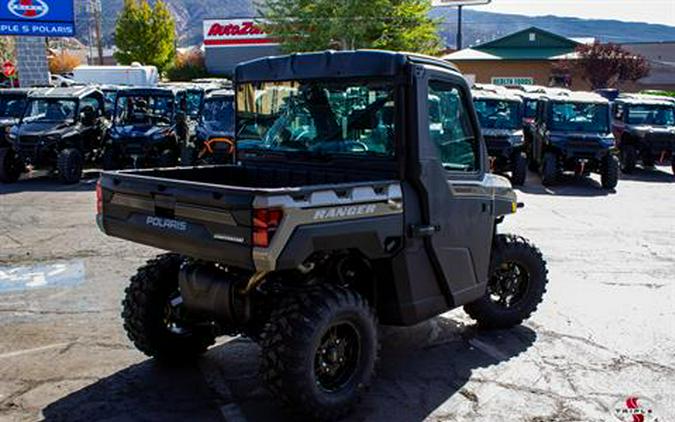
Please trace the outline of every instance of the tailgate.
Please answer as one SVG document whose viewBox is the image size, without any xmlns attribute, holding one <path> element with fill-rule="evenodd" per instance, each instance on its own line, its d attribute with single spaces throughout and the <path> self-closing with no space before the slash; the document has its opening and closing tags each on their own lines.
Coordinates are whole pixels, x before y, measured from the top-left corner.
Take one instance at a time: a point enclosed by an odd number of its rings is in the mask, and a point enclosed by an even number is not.
<svg viewBox="0 0 675 422">
<path fill-rule="evenodd" d="M 98 222 L 101 229 L 108 235 L 174 252 L 196 258 L 219 262 L 247 269 L 253 269 L 251 211 L 254 194 L 244 189 L 223 187 L 199 183 L 140 176 L 129 173 L 103 173 L 100 181 L 102 201 Z"/>
</svg>

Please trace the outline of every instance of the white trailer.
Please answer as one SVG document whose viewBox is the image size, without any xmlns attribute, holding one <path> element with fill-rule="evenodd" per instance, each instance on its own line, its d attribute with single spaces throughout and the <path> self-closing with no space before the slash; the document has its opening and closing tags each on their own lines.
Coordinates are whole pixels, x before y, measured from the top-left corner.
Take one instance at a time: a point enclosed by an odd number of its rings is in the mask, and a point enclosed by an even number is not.
<svg viewBox="0 0 675 422">
<path fill-rule="evenodd" d="M 74 69 L 73 76 L 73 80 L 78 83 L 90 84 L 113 85 L 144 86 L 155 86 L 159 81 L 159 74 L 156 66 L 145 66 L 135 63 L 130 66 L 97 66 L 81 65 Z"/>
</svg>

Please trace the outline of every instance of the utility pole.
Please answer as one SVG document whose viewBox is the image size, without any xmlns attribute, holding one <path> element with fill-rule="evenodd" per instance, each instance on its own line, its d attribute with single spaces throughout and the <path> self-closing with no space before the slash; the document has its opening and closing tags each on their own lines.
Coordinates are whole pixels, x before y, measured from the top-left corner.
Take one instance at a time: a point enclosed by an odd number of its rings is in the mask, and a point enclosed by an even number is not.
<svg viewBox="0 0 675 422">
<path fill-rule="evenodd" d="M 461 3 L 458 7 L 458 17 L 457 32 L 456 47 L 458 51 L 462 49 L 463 47 L 463 41 L 462 36 L 463 38 L 462 23 L 462 16 L 463 6 Z"/>
<path fill-rule="evenodd" d="M 93 15 L 95 23 L 94 28 L 97 47 L 98 53 L 98 61 L 99 65 L 104 65 L 103 52 L 102 27 L 102 6 L 100 0 L 92 0 L 93 3 L 92 6 Z"/>
</svg>

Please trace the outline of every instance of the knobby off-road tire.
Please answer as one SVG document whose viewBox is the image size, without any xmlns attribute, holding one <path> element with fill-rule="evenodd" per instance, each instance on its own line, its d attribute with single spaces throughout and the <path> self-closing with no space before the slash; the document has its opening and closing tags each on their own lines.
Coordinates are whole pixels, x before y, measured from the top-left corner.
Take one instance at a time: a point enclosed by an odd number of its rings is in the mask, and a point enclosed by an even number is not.
<svg viewBox="0 0 675 422">
<path fill-rule="evenodd" d="M 273 394 L 297 413 L 319 420 L 335 420 L 347 414 L 357 402 L 373 377 L 379 349 L 376 317 L 365 299 L 355 292 L 342 287 L 323 285 L 284 299 L 273 313 L 262 334 L 260 344 L 262 349 L 261 364 L 261 375 Z"/>
<path fill-rule="evenodd" d="M 514 186 L 520 186 L 524 185 L 526 180 L 528 167 L 527 164 L 527 159 L 525 153 L 519 153 L 514 155 L 512 166 L 512 174 L 511 181 Z"/>
<path fill-rule="evenodd" d="M 192 146 L 181 146 L 180 162 L 180 166 L 186 167 L 195 166 L 197 153 L 196 152 L 196 148 Z"/>
<path fill-rule="evenodd" d="M 617 187 L 619 177 L 619 169 L 620 165 L 617 157 L 613 155 L 608 155 L 605 159 L 602 165 L 601 182 L 604 189 L 611 190 Z"/>
<path fill-rule="evenodd" d="M 635 170 L 637 161 L 637 153 L 633 145 L 623 145 L 621 148 L 621 170 L 623 173 L 630 174 Z"/>
<path fill-rule="evenodd" d="M 165 254 L 151 260 L 138 269 L 125 293 L 122 316 L 127 334 L 138 350 L 150 356 L 169 363 L 178 363 L 188 361 L 204 353 L 215 340 L 214 332 L 207 326 L 194 327 L 180 318 L 180 306 L 171 306 L 179 296 L 178 287 L 178 275 L 181 259 L 177 254 Z"/>
<path fill-rule="evenodd" d="M 60 181 L 67 184 L 73 184 L 77 183 L 81 180 L 83 171 L 84 161 L 83 157 L 79 150 L 72 148 L 67 148 L 60 152 L 57 158 L 57 169 Z"/>
<path fill-rule="evenodd" d="M 546 153 L 543 160 L 541 172 L 542 180 L 542 184 L 545 186 L 551 186 L 555 184 L 558 180 L 560 174 L 560 170 L 558 165 L 558 161 L 556 155 L 552 153 Z"/>
<path fill-rule="evenodd" d="M 474 302 L 464 306 L 465 312 L 481 326 L 487 328 L 509 328 L 520 324 L 532 314 L 541 302 L 545 293 L 548 280 L 546 263 L 540 251 L 524 238 L 512 235 L 498 235 L 494 241 L 490 274 L 486 295 Z"/>
<path fill-rule="evenodd" d="M 19 178 L 22 172 L 21 165 L 17 159 L 16 155 L 11 148 L 0 148 L 0 183 L 15 183 Z"/>
<path fill-rule="evenodd" d="M 102 160 L 102 164 L 103 170 L 109 171 L 112 170 L 116 170 L 121 168 L 119 164 L 116 159 L 114 151 L 111 149 L 106 148 L 103 153 Z"/>
</svg>

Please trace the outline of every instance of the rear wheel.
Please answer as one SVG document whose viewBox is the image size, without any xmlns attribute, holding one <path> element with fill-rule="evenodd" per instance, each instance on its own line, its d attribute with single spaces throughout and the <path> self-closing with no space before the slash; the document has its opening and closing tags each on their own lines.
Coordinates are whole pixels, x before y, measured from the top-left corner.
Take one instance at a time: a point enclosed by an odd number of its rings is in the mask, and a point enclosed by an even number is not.
<svg viewBox="0 0 675 422">
<path fill-rule="evenodd" d="M 482 326 L 489 328 L 508 328 L 519 324 L 533 313 L 543 298 L 548 280 L 546 263 L 541 253 L 537 248 L 522 237 L 511 235 L 498 235 L 495 240 L 492 253 L 491 274 L 486 293 L 482 298 L 464 307 L 465 311 Z"/>
<path fill-rule="evenodd" d="M 181 259 L 177 254 L 165 254 L 147 262 L 131 279 L 131 283 L 125 292 L 122 316 L 127 334 L 138 350 L 149 356 L 168 362 L 176 362 L 188 360 L 204 353 L 215 340 L 212 327 L 195 325 L 186 319 L 178 286 L 178 276 Z"/>
<path fill-rule="evenodd" d="M 527 159 L 525 153 L 518 153 L 513 156 L 512 162 L 512 175 L 511 180 L 514 186 L 521 186 L 525 184 L 527 173 Z"/>
<path fill-rule="evenodd" d="M 641 158 L 643 167 L 648 168 L 653 168 L 655 164 L 655 160 L 654 156 L 648 151 L 646 150 L 641 154 Z"/>
<path fill-rule="evenodd" d="M 82 177 L 84 162 L 83 157 L 79 150 L 72 148 L 67 148 L 60 152 L 57 159 L 57 170 L 59 175 L 59 179 L 64 183 L 69 184 L 74 184 L 79 182 Z"/>
<path fill-rule="evenodd" d="M 177 163 L 176 154 L 172 151 L 168 149 L 162 152 L 159 157 L 158 162 L 158 166 L 161 167 L 172 167 L 176 166 Z"/>
<path fill-rule="evenodd" d="M 324 285 L 285 299 L 273 313 L 262 335 L 261 345 L 262 351 L 261 374 L 274 394 L 296 411 L 312 418 L 322 420 L 339 418 L 347 414 L 358 400 L 373 376 L 378 350 L 377 325 L 373 311 L 364 298 L 354 291 L 331 285 Z"/>
<path fill-rule="evenodd" d="M 17 181 L 23 171 L 23 166 L 14 152 L 11 148 L 0 148 L 0 182 L 5 183 L 13 183 Z"/>
<path fill-rule="evenodd" d="M 195 147 L 191 146 L 183 146 L 181 149 L 180 165 L 186 167 L 192 166 L 195 164 L 196 156 L 196 151 Z"/>
<path fill-rule="evenodd" d="M 632 173 L 635 169 L 637 160 L 637 154 L 635 149 L 633 145 L 623 145 L 621 148 L 621 172 L 628 174 Z"/>
<path fill-rule="evenodd" d="M 546 186 L 550 186 L 556 183 L 560 174 L 558 162 L 556 155 L 552 153 L 546 153 L 544 157 L 544 161 L 542 167 L 542 183 Z"/>
<path fill-rule="evenodd" d="M 604 189 L 610 190 L 616 188 L 618 183 L 619 175 L 619 161 L 617 157 L 610 154 L 605 159 L 602 165 L 601 182 Z"/>
</svg>

